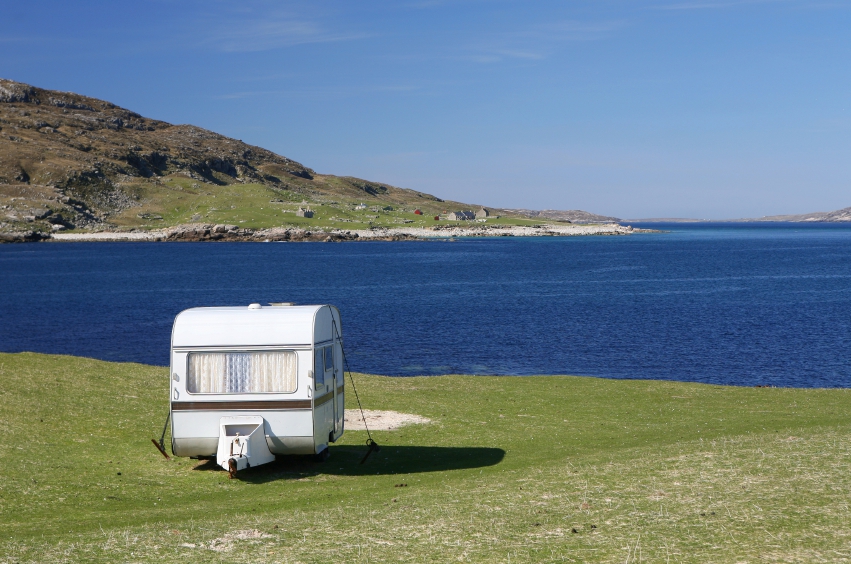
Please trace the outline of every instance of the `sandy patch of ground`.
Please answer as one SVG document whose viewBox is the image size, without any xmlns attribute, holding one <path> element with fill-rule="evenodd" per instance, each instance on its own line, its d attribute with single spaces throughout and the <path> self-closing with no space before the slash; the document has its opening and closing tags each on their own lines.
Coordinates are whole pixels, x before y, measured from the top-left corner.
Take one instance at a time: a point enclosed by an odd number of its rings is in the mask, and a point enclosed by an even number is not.
<svg viewBox="0 0 851 564">
<path fill-rule="evenodd" d="M 255 529 L 251 530 L 243 530 L 230 533 L 218 538 L 214 539 L 207 544 L 184 543 L 179 546 L 189 548 L 206 548 L 218 552 L 226 552 L 230 550 L 235 541 L 243 541 L 247 540 L 259 543 L 259 539 L 263 539 L 272 538 L 272 535 L 267 534 Z"/>
<path fill-rule="evenodd" d="M 394 411 L 384 410 L 364 410 L 363 413 L 366 419 L 366 424 L 370 430 L 381 431 L 394 430 L 406 425 L 415 424 L 426 424 L 432 422 L 428 418 L 414 414 L 402 413 Z M 344 414 L 345 426 L 345 430 L 365 430 L 364 421 L 359 410 L 351 410 L 347 409 Z"/>
</svg>

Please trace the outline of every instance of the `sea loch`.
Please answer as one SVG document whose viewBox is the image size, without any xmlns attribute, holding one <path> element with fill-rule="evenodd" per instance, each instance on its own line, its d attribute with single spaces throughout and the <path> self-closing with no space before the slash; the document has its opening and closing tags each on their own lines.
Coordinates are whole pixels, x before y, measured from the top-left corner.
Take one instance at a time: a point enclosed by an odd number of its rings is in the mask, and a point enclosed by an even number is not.
<svg viewBox="0 0 851 564">
<path fill-rule="evenodd" d="M 347 353 L 352 370 L 399 376 L 454 373 L 523 375 L 540 374 L 578 374 L 620 378 L 648 378 L 751 386 L 848 387 L 851 375 L 851 225 L 799 224 L 676 224 L 660 226 L 670 233 L 609 237 L 463 239 L 452 241 L 381 243 L 47 243 L 0 246 L 0 350 L 49 352 L 166 365 L 171 325 L 175 314 L 188 307 L 280 301 L 336 304 L 344 314 Z"/>
</svg>

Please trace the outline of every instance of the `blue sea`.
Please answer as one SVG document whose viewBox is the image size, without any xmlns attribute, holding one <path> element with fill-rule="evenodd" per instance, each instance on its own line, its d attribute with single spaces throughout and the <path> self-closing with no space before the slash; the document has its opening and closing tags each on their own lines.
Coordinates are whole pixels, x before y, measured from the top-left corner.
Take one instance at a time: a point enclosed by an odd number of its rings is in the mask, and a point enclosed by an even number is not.
<svg viewBox="0 0 851 564">
<path fill-rule="evenodd" d="M 513 375 L 560 374 L 688 381 L 749 386 L 844 387 L 851 385 L 851 224 L 708 224 L 648 224 L 667 233 L 623 236 L 464 239 L 455 241 L 332 243 L 73 243 L 0 245 L 0 350 L 58 353 L 166 366 L 172 321 L 177 313 L 190 307 L 287 301 L 336 304 L 341 310 L 348 361 L 354 371 L 403 376 L 454 373 Z"/>
</svg>

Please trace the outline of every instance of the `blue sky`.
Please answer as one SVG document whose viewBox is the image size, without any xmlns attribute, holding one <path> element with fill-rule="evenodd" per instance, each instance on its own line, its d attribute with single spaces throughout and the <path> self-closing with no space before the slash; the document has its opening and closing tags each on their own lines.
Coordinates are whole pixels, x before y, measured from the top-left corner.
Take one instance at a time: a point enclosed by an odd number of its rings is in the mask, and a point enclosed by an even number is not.
<svg viewBox="0 0 851 564">
<path fill-rule="evenodd" d="M 102 98 L 156 119 L 198 125 L 281 153 L 321 172 L 367 178 L 471 203 L 539 209 L 580 209 L 627 218 L 650 217 L 731 218 L 830 210 L 851 206 L 851 2 L 776 0 L 700 0 L 532 2 L 489 0 L 368 2 L 141 1 L 135 2 L 5 2 L 0 13 L 0 77 Z"/>
</svg>

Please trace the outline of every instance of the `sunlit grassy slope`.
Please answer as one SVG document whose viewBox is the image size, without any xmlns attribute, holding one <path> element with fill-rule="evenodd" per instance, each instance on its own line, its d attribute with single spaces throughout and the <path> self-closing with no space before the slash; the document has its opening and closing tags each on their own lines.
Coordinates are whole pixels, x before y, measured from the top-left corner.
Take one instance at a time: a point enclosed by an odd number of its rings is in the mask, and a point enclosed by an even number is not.
<svg viewBox="0 0 851 564">
<path fill-rule="evenodd" d="M 25 353 L 0 356 L 0 562 L 100 561 L 215 562 L 530 562 L 838 562 L 851 560 L 851 516 L 848 505 L 851 423 L 848 419 L 851 395 L 845 390 L 755 389 L 650 381 L 623 381 L 574 377 L 448 377 L 400 378 L 354 375 L 366 407 L 416 413 L 433 419 L 434 423 L 373 434 L 383 449 L 361 466 L 365 433 L 348 431 L 325 463 L 293 458 L 246 471 L 233 481 L 209 463 L 184 459 L 165 461 L 149 441 L 159 434 L 167 409 L 167 368 Z"/>
<path fill-rule="evenodd" d="M 276 188 L 258 184 L 227 184 L 219 185 L 197 181 L 180 174 L 174 174 L 155 183 L 141 184 L 134 189 L 127 188 L 136 195 L 139 205 L 125 210 L 111 217 L 110 221 L 119 227 L 151 229 L 189 223 L 231 224 L 246 228 L 292 227 L 310 229 L 367 229 L 371 227 L 426 227 L 451 224 L 469 224 L 470 222 L 446 221 L 445 212 L 464 210 L 476 211 L 479 207 L 420 197 L 418 192 L 398 191 L 388 195 L 348 194 L 341 187 L 340 194 L 335 195 L 331 192 L 341 180 L 335 177 L 319 177 L 313 181 L 327 191 L 322 193 L 309 190 L 307 180 L 300 185 L 292 184 L 293 190 Z M 487 220 L 488 225 L 537 225 L 542 221 L 515 216 L 495 215 Z M 313 218 L 298 217 L 296 212 L 303 204 L 316 213 Z M 444 215 L 443 221 L 434 221 L 435 215 Z M 415 210 L 420 210 L 423 215 L 415 214 Z M 357 209 L 362 203 L 366 209 Z"/>
</svg>

